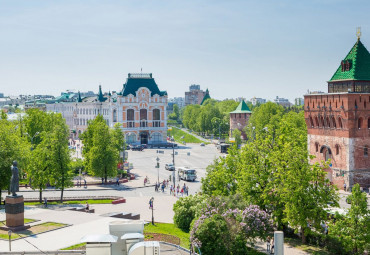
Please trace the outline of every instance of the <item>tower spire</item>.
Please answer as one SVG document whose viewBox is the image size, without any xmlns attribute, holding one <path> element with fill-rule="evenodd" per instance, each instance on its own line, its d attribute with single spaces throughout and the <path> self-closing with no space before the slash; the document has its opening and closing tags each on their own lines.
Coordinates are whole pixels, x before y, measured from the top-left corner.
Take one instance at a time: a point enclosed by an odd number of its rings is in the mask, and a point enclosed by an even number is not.
<svg viewBox="0 0 370 255">
<path fill-rule="evenodd" d="M 361 31 L 361 27 L 357 27 L 356 30 L 356 35 L 358 39 L 359 41 L 362 34 Z"/>
</svg>

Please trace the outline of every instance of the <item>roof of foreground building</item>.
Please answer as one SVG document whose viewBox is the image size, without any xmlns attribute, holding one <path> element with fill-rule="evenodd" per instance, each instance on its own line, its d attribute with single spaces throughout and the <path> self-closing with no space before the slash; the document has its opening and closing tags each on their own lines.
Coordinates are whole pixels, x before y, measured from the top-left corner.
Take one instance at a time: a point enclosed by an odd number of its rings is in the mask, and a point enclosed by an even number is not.
<svg viewBox="0 0 370 255">
<path fill-rule="evenodd" d="M 160 91 L 151 73 L 129 73 L 128 76 L 126 83 L 123 85 L 122 96 L 126 96 L 130 94 L 136 96 L 136 92 L 140 89 L 138 88 L 144 87 L 150 90 L 151 92 L 151 96 L 155 96 L 153 95 L 157 94 L 160 96 L 168 95 L 166 91 Z"/>
<path fill-rule="evenodd" d="M 231 113 L 251 113 L 250 109 L 249 108 L 243 99 L 238 106 L 234 111 L 230 112 Z"/>
<path fill-rule="evenodd" d="M 341 61 L 341 64 L 330 80 L 330 81 L 351 80 L 361 80 L 370 81 L 370 53 L 365 47 L 359 39 L 358 39 L 355 44 L 347 55 L 344 60 Z"/>
</svg>

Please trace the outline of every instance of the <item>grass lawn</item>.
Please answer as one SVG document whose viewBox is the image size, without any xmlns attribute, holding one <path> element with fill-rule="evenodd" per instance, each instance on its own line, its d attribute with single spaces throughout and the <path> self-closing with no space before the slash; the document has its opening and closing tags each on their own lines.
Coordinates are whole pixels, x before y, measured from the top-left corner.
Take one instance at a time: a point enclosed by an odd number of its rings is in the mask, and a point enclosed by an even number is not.
<svg viewBox="0 0 370 255">
<path fill-rule="evenodd" d="M 285 242 L 296 248 L 304 251 L 310 254 L 317 255 L 327 255 L 331 254 L 323 248 L 306 244 L 302 244 L 301 240 L 298 239 L 285 237 L 284 239 L 284 243 Z"/>
<path fill-rule="evenodd" d="M 36 225 L 35 225 L 28 229 L 21 231 L 12 234 L 11 237 L 12 240 L 32 235 L 38 234 L 52 230 L 58 229 L 67 226 L 67 224 L 52 222 L 47 222 Z M 9 238 L 8 233 L 9 232 L 4 230 L 0 230 L 0 239 L 3 239 L 8 240 Z"/>
<path fill-rule="evenodd" d="M 158 233 L 172 235 L 180 238 L 180 246 L 185 247 L 183 248 L 189 249 L 190 245 L 190 233 L 185 232 L 178 228 L 173 224 L 165 223 L 156 223 L 156 225 L 146 224 L 144 228 L 144 234 L 147 233 Z"/>
<path fill-rule="evenodd" d="M 107 199 L 105 200 L 85 200 L 67 201 L 62 202 L 64 203 L 56 202 L 48 202 L 48 205 L 52 205 L 67 204 L 86 204 L 87 201 L 90 204 L 111 204 L 113 200 Z M 24 205 L 44 205 L 43 203 L 35 202 L 24 202 Z"/>
<path fill-rule="evenodd" d="M 76 244 L 68 247 L 66 248 L 60 249 L 63 250 L 84 250 L 86 249 L 85 245 L 86 247 L 86 243 L 79 243 L 81 244 Z"/>
<path fill-rule="evenodd" d="M 24 218 L 24 224 L 31 223 L 36 221 L 38 220 L 32 219 L 30 219 Z M 0 221 L 0 225 L 5 225 L 6 223 L 5 219 L 4 221 Z"/>
<path fill-rule="evenodd" d="M 174 127 L 172 127 L 172 131 L 168 131 L 168 133 L 169 135 L 174 137 L 175 141 L 177 142 L 184 143 L 182 142 L 191 143 L 205 143 L 194 136 L 185 132 L 178 128 Z M 184 139 L 181 138 L 184 137 Z"/>
</svg>

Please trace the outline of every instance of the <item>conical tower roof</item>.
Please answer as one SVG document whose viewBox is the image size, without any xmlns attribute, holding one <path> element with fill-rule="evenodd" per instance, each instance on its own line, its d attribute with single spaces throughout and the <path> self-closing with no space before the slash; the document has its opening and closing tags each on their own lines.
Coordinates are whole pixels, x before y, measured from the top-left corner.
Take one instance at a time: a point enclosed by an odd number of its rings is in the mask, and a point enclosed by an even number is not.
<svg viewBox="0 0 370 255">
<path fill-rule="evenodd" d="M 202 100 L 201 104 L 199 105 L 203 105 L 204 103 L 207 99 L 211 99 L 211 96 L 210 98 L 208 87 L 206 90 L 206 93 Z"/>
<path fill-rule="evenodd" d="M 330 80 L 330 82 L 334 81 L 347 80 L 355 80 L 370 81 L 370 53 L 365 47 L 359 39 L 358 39 L 355 44 L 347 55 L 344 60 L 342 60 L 341 64 Z"/>
<path fill-rule="evenodd" d="M 99 89 L 98 100 L 99 102 L 103 102 L 106 101 L 107 98 L 104 97 L 102 92 L 101 85 L 99 85 Z"/>
<path fill-rule="evenodd" d="M 238 106 L 234 111 L 230 112 L 231 113 L 251 113 L 251 112 L 248 106 L 243 99 Z"/>
<path fill-rule="evenodd" d="M 82 102 L 82 100 L 81 95 L 79 90 L 78 94 L 78 98 L 77 102 Z"/>
</svg>

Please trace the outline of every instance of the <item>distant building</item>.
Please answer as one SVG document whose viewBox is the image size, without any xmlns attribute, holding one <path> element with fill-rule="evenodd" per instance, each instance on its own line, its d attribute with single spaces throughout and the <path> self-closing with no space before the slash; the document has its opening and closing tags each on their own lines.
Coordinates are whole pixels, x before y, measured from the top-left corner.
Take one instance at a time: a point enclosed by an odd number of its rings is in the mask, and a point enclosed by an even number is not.
<svg viewBox="0 0 370 255">
<path fill-rule="evenodd" d="M 189 91 L 187 92 L 185 92 L 185 106 L 193 104 L 197 104 L 200 105 L 206 93 L 206 92 L 200 89 L 200 85 L 196 85 L 194 84 L 190 86 L 189 87 Z"/>
<path fill-rule="evenodd" d="M 4 93 L 0 93 L 0 98 L 4 98 Z"/>
<path fill-rule="evenodd" d="M 60 95 L 67 101 L 58 101 L 54 103 L 46 105 L 47 111 L 60 112 L 66 120 L 67 124 L 76 138 L 87 129 L 88 121 L 94 119 L 98 114 L 102 115 L 108 126 L 112 127 L 118 122 L 125 134 L 126 143 L 131 144 L 156 144 L 166 142 L 167 134 L 167 117 L 166 113 L 167 99 L 167 91 L 160 91 L 151 73 L 139 73 L 137 74 L 129 73 L 127 80 L 122 89 L 119 93 L 103 93 L 100 85 L 98 96 L 87 97 L 83 98 L 80 93 L 72 96 L 67 93 Z M 76 99 L 70 102 L 71 97 Z"/>
<path fill-rule="evenodd" d="M 274 102 L 285 107 L 290 107 L 292 104 L 288 101 L 290 100 L 283 98 L 279 98 L 277 95 L 276 98 L 275 97 Z"/>
<path fill-rule="evenodd" d="M 246 135 L 244 131 L 244 128 L 248 125 L 251 114 L 252 113 L 249 108 L 245 102 L 246 101 L 241 101 L 237 108 L 234 111 L 230 112 L 230 137 L 234 136 L 233 135 L 233 131 L 236 129 L 240 130 L 243 138 L 244 140 L 246 139 Z"/>
<path fill-rule="evenodd" d="M 168 100 L 169 103 L 172 102 L 175 104 L 177 104 L 180 109 L 184 107 L 185 107 L 185 98 L 183 97 L 175 97 Z"/>
<path fill-rule="evenodd" d="M 266 103 L 266 99 L 253 97 L 253 98 L 250 99 L 250 101 L 254 106 L 258 104 L 262 104 Z"/>
<path fill-rule="evenodd" d="M 302 98 L 295 98 L 295 105 L 298 106 L 304 105 L 304 99 Z"/>
<path fill-rule="evenodd" d="M 235 98 L 236 103 L 237 102 L 241 102 L 247 100 L 243 97 L 237 97 L 239 98 Z"/>
</svg>

